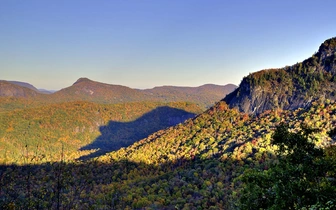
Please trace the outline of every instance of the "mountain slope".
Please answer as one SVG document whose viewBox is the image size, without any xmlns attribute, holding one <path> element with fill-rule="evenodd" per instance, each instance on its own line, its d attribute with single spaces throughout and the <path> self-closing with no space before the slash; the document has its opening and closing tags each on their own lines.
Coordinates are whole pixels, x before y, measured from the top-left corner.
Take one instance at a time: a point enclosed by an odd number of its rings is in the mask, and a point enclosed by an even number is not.
<svg viewBox="0 0 336 210">
<path fill-rule="evenodd" d="M 144 101 L 148 98 L 138 90 L 131 89 L 125 86 L 117 85 L 112 85 L 93 81 L 86 78 L 80 78 L 71 86 L 63 89 L 54 93 L 50 95 L 52 100 L 57 101 L 76 101 L 76 100 L 97 102 L 108 103 L 119 103 L 133 101 Z"/>
<path fill-rule="evenodd" d="M 142 91 L 154 97 L 167 101 L 173 101 L 177 100 L 182 101 L 188 101 L 192 102 L 197 103 L 203 107 L 208 107 L 213 105 L 219 100 L 236 89 L 238 87 L 232 84 L 224 85 L 223 86 L 210 84 L 206 84 L 198 87 L 188 87 L 166 86 L 162 86 L 144 90 Z"/>
<path fill-rule="evenodd" d="M 39 92 L 39 90 L 37 88 L 30 84 L 25 82 L 15 81 L 7 81 L 9 82 L 16 85 L 28 88 L 37 92 Z"/>
<path fill-rule="evenodd" d="M 19 167 L 15 166 L 2 166 L 4 185 L 0 188 L 0 192 L 3 196 L 1 201 L 4 207 L 33 205 L 38 206 L 43 204 L 51 208 L 56 206 L 57 200 L 53 195 L 57 194 L 56 186 L 60 186 L 61 208 L 78 209 L 85 209 L 89 207 L 97 209 L 237 209 L 237 201 L 240 197 L 242 188 L 241 176 L 252 168 L 260 171 L 267 170 L 270 164 L 277 162 L 275 153 L 277 148 L 271 145 L 272 135 L 276 127 L 282 123 L 288 124 L 291 132 L 300 131 L 302 124 L 319 130 L 313 137 L 318 139 L 317 146 L 323 148 L 336 142 L 327 133 L 335 128 L 336 122 L 336 102 L 328 99 L 321 99 L 306 104 L 304 109 L 286 110 L 277 109 L 270 111 L 266 111 L 258 115 L 249 115 L 230 108 L 225 102 L 221 101 L 205 112 L 181 124 L 156 132 L 126 148 L 115 151 L 88 162 L 79 162 L 52 164 Z M 300 77 L 289 77 L 290 72 L 276 70 L 254 74 L 252 84 L 260 82 L 259 87 L 262 94 L 270 94 L 268 89 L 274 90 L 274 77 L 278 78 L 278 73 L 283 72 L 285 76 L 279 76 L 288 85 L 293 84 L 293 90 L 298 93 L 305 94 L 313 94 L 312 90 L 317 87 L 305 83 L 298 87 L 293 81 L 302 77 L 305 80 L 314 79 L 313 67 L 302 71 L 311 70 L 311 74 L 300 73 Z M 65 171 L 60 176 L 62 183 L 57 182 L 57 171 Z M 325 82 L 322 87 L 329 88 L 329 82 Z M 26 178 L 31 174 L 37 174 L 30 180 Z M 266 85 L 264 91 L 260 84 Z M 334 71 L 332 66 L 327 72 Z M 29 189 L 27 182 L 33 187 Z M 280 87 L 285 89 L 285 84 Z M 282 85 L 281 81 L 275 81 Z M 271 77 L 266 79 L 265 75 Z"/>
<path fill-rule="evenodd" d="M 192 209 L 201 206 L 205 209 L 236 209 L 235 204 L 242 186 L 239 177 L 250 168 L 264 170 L 276 160 L 275 147 L 270 145 L 272 134 L 276 126 L 283 122 L 288 123 L 291 130 L 296 131 L 300 130 L 300 125 L 304 124 L 321 130 L 316 134 L 319 146 L 325 146 L 333 142 L 326 133 L 331 130 L 336 122 L 336 103 L 321 103 L 315 102 L 307 110 L 299 109 L 295 111 L 269 112 L 257 117 L 250 118 L 234 109 L 230 109 L 223 101 L 194 119 L 189 120 L 183 124 L 155 133 L 147 138 L 135 143 L 131 146 L 102 157 L 99 160 L 107 164 L 127 159 L 127 164 L 137 164 L 136 168 L 123 175 L 123 184 L 118 184 L 118 192 L 111 184 L 107 188 L 119 194 L 119 200 L 114 203 L 119 207 L 137 205 L 143 208 L 154 208 L 150 204 L 157 203 L 156 208 L 164 208 L 169 209 L 177 206 L 180 208 L 187 207 Z M 321 116 L 321 112 L 326 113 Z"/>
<path fill-rule="evenodd" d="M 37 90 L 41 93 L 47 94 L 51 94 L 57 91 L 52 90 L 40 89 Z"/>
<path fill-rule="evenodd" d="M 217 101 L 221 99 L 226 95 L 234 90 L 237 86 L 233 85 L 220 86 L 216 85 L 206 85 L 198 87 L 182 87 L 166 86 L 143 90 L 133 89 L 125 86 L 106 84 L 90 80 L 86 78 L 79 78 L 72 86 L 65 88 L 50 95 L 49 100 L 62 102 L 67 101 L 87 101 L 103 103 L 117 103 L 141 101 L 179 102 L 189 102 L 198 104 L 204 109 L 212 105 Z"/>
<path fill-rule="evenodd" d="M 102 156 L 98 159 L 86 162 L 67 162 L 36 164 L 35 159 L 29 159 L 33 154 L 28 153 L 27 157 L 23 156 L 28 164 L 23 166 L 13 165 L 0 165 L 1 193 L 0 207 L 6 209 L 12 206 L 21 207 L 31 205 L 43 208 L 53 209 L 58 203 L 55 195 L 59 194 L 61 208 L 76 209 L 85 209 L 89 207 L 96 209 L 184 209 L 237 209 L 237 200 L 243 187 L 240 178 L 244 173 L 252 168 L 262 171 L 267 169 L 271 163 L 276 162 L 275 149 L 270 143 L 272 134 L 276 126 L 283 122 L 288 123 L 291 131 L 298 131 L 303 123 L 311 127 L 320 129 L 316 136 L 318 140 L 318 146 L 328 145 L 333 140 L 328 137 L 327 132 L 333 129 L 336 122 L 336 103 L 325 103 L 315 102 L 307 109 L 299 109 L 295 111 L 269 112 L 259 116 L 250 118 L 246 115 L 228 107 L 223 101 L 199 116 L 184 123 L 155 133 L 129 147 Z M 60 151 L 58 156 L 59 160 L 67 160 L 67 154 Z"/>
<path fill-rule="evenodd" d="M 40 161 L 44 162 L 49 161 L 57 161 L 63 147 L 68 160 L 73 160 L 83 155 L 100 150 L 99 154 L 91 155 L 91 157 L 100 155 L 123 147 L 128 146 L 134 142 L 143 138 L 154 132 L 182 122 L 187 119 L 194 116 L 202 111 L 197 105 L 183 102 L 162 103 L 158 102 L 139 102 L 116 104 L 100 104 L 89 102 L 63 102 L 65 103 L 51 104 L 37 107 L 25 108 L 0 112 L 0 163 L 23 163 L 25 155 L 22 151 L 26 148 L 29 149 L 29 158 L 36 158 Z M 77 152 L 80 148 L 82 152 Z"/>
<path fill-rule="evenodd" d="M 41 95 L 36 88 L 32 88 L 33 86 L 26 85 L 29 83 L 23 83 L 25 84 L 24 86 L 21 82 L 19 86 L 17 83 L 18 82 L 10 82 L 1 80 L 0 83 L 0 96 L 18 97 L 25 98 L 29 98 L 38 97 Z"/>
<path fill-rule="evenodd" d="M 52 94 L 50 93 L 54 92 L 56 91 L 51 91 L 42 89 L 38 89 L 34 86 L 33 85 L 26 82 L 16 81 L 12 81 L 0 80 L 0 82 L 3 81 L 5 81 L 18 86 L 28 88 L 39 93 L 48 94 Z"/>
<path fill-rule="evenodd" d="M 319 98 L 323 98 L 336 99 L 336 38 L 332 38 L 325 41 L 320 47 L 316 54 L 302 62 L 291 66 L 278 69 L 263 70 L 244 77 L 241 83 L 237 89 L 223 99 L 226 102 L 232 107 L 236 107 L 241 111 L 252 114 L 259 114 L 266 110 L 269 110 L 277 108 L 286 109 L 294 109 L 307 106 L 312 101 Z"/>
<path fill-rule="evenodd" d="M 231 93 L 237 86 L 230 84 L 222 86 L 218 85 L 208 84 L 197 87 L 185 87 L 165 86 L 142 90 L 129 88 L 125 86 L 108 84 L 93 81 L 87 78 L 80 78 L 71 86 L 55 92 L 37 89 L 28 83 L 13 81 L 0 81 L 0 96 L 28 98 L 26 99 L 33 99 L 35 103 L 39 102 L 43 104 L 49 103 L 55 103 L 77 101 L 84 101 L 108 104 L 112 104 L 130 102 L 155 101 L 158 102 L 188 102 L 195 103 L 204 109 L 208 108 L 213 105 L 229 93 Z"/>
</svg>

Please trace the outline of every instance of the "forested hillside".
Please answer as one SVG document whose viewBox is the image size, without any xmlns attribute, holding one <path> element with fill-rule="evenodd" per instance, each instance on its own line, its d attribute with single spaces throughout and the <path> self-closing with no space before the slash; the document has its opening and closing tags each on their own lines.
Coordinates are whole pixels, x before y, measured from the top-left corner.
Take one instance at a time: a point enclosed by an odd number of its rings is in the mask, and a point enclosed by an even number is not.
<svg viewBox="0 0 336 210">
<path fill-rule="evenodd" d="M 327 133 L 336 126 L 336 106 L 335 102 L 315 102 L 307 109 L 299 109 L 292 112 L 277 110 L 265 113 L 257 117 L 251 117 L 228 107 L 225 103 L 221 102 L 201 115 L 182 124 L 157 132 L 125 149 L 107 154 L 94 161 L 47 164 L 31 166 L 8 166 L 2 167 L 2 185 L 1 190 L 3 206 L 16 206 L 29 205 L 35 207 L 53 208 L 59 205 L 63 208 L 74 208 L 79 209 L 91 207 L 101 209 L 115 208 L 120 209 L 132 208 L 167 209 L 181 208 L 224 209 L 236 209 L 244 186 L 240 180 L 242 175 L 251 168 L 266 170 L 277 161 L 276 153 L 277 147 L 271 145 L 272 135 L 276 127 L 282 123 L 288 124 L 290 132 L 298 132 L 303 124 L 320 130 L 314 135 L 317 139 L 317 146 L 329 146 L 333 141 Z M 59 195 L 61 202 L 56 201 Z M 66 159 L 65 155 L 59 157 Z"/>
<path fill-rule="evenodd" d="M 0 112 L 0 162 L 21 164 L 28 160 L 38 163 L 58 160 L 62 150 L 67 160 L 73 160 L 91 152 L 100 150 L 100 154 L 127 146 L 138 140 L 154 132 L 182 122 L 187 119 L 194 116 L 202 111 L 199 107 L 194 104 L 182 102 L 171 103 L 149 102 L 140 102 L 117 104 L 100 104 L 88 102 L 70 102 L 34 107 L 34 103 L 31 108 L 22 108 L 19 102 L 25 101 L 15 101 L 19 108 L 15 110 Z M 10 105 L 11 99 L 7 99 L 8 106 Z"/>
<path fill-rule="evenodd" d="M 9 106 L 12 99 L 6 99 L 0 113 L 2 158 L 3 163 L 0 167 L 0 208 L 12 209 L 25 207 L 35 209 L 232 209 L 336 209 L 336 175 L 336 103 L 334 99 L 335 73 L 335 37 L 323 43 L 318 52 L 313 57 L 291 67 L 258 72 L 245 77 L 237 90 L 204 112 L 195 116 L 200 110 L 195 104 L 186 102 L 176 103 L 163 103 L 144 102 L 116 104 L 100 104 L 89 102 L 71 102 L 37 106 L 33 103 L 24 106 L 21 100 L 14 100 L 16 109 Z"/>
</svg>

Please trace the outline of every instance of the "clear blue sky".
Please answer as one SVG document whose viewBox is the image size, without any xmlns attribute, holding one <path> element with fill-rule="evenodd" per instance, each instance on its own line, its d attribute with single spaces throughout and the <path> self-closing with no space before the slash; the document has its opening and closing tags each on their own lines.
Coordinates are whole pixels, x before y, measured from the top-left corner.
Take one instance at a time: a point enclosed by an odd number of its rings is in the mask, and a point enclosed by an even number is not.
<svg viewBox="0 0 336 210">
<path fill-rule="evenodd" d="M 135 88 L 147 88 L 164 85 L 197 86 L 207 83 L 222 84 L 232 83 L 239 84 L 244 75 L 263 69 L 281 67 L 299 62 L 312 55 L 324 40 L 336 36 L 336 0 L 313 1 L 307 0 L 235 0 L 81 0 L 0 0 L 0 79 L 26 81 L 39 88 L 52 89 L 56 90 L 72 85 L 79 77 L 87 77 L 94 80 L 111 84 L 119 84 Z"/>
</svg>

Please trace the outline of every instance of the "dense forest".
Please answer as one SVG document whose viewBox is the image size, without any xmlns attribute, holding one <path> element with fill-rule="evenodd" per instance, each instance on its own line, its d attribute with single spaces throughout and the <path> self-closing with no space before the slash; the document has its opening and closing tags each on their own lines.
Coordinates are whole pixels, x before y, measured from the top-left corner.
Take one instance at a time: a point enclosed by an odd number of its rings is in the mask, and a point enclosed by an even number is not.
<svg viewBox="0 0 336 210">
<path fill-rule="evenodd" d="M 237 202 L 246 195 L 246 190 L 252 187 L 243 182 L 250 179 L 245 174 L 251 175 L 260 171 L 270 171 L 274 165 L 280 162 L 278 156 L 284 154 L 282 146 L 275 142 L 274 133 L 278 126 L 284 124 L 289 127 L 279 131 L 283 132 L 298 133 L 303 132 L 306 127 L 316 131 L 309 134 L 309 139 L 316 139 L 313 148 L 326 148 L 321 155 L 315 157 L 324 163 L 320 157 L 330 161 L 328 168 L 322 175 L 318 174 L 317 178 L 323 179 L 329 193 L 335 193 L 335 148 L 330 146 L 333 141 L 333 133 L 336 122 L 336 103 L 328 102 L 315 102 L 307 109 L 298 109 L 293 112 L 277 110 L 268 112 L 257 117 L 251 117 L 228 107 L 225 103 L 221 102 L 201 115 L 182 124 L 177 125 L 155 133 L 129 147 L 121 149 L 87 161 L 66 161 L 65 153 L 59 152 L 59 162 L 47 162 L 43 164 L 34 164 L 27 158 L 25 166 L 11 165 L 2 166 L 1 183 L 1 202 L 3 207 L 26 206 L 33 208 L 70 208 L 81 209 L 90 207 L 96 209 L 139 209 L 143 208 L 184 209 L 209 209 L 213 208 L 234 209 L 247 204 Z M 312 206 L 334 206 L 334 198 L 326 197 L 330 200 L 313 200 L 317 203 L 303 203 Z M 270 182 L 266 180 L 264 187 L 259 189 L 265 189 Z M 251 196 L 258 197 L 260 190 Z M 301 163 L 303 168 L 310 167 L 305 165 Z M 249 171 L 253 168 L 257 172 Z M 288 150 L 288 145 L 283 147 Z"/>
<path fill-rule="evenodd" d="M 89 102 L 66 102 L 37 107 L 27 108 L 22 108 L 0 112 L 0 162 L 7 164 L 11 163 L 22 164 L 28 159 L 37 163 L 54 161 L 58 161 L 62 149 L 67 160 L 73 160 L 100 150 L 100 153 L 116 150 L 129 145 L 136 141 L 141 139 L 154 132 L 182 122 L 187 119 L 194 116 L 202 111 L 197 105 L 184 102 L 165 103 L 153 102 L 138 102 L 118 104 L 100 104 Z M 21 107 L 24 105 L 16 102 L 16 107 Z"/>
<path fill-rule="evenodd" d="M 51 103 L 28 98 L 2 97 L 0 108 L 0 161 L 0 209 L 208 209 L 336 209 L 336 141 L 335 63 L 336 37 L 325 41 L 313 56 L 302 62 L 285 68 L 260 71 L 246 76 L 236 90 L 207 110 L 191 102 L 165 102 L 145 101 L 118 103 L 96 102 L 86 100 Z M 84 78 L 66 93 L 79 94 L 75 88 L 88 81 Z M 86 94 L 91 92 L 86 89 L 80 88 Z M 169 93 L 176 90 L 169 88 Z"/>
</svg>

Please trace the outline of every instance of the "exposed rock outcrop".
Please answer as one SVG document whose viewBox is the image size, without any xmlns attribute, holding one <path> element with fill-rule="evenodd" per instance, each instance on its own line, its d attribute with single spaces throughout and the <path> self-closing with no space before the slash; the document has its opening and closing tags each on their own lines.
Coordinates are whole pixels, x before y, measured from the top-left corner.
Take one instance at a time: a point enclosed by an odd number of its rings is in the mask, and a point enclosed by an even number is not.
<svg viewBox="0 0 336 210">
<path fill-rule="evenodd" d="M 282 109 L 295 109 L 300 107 L 304 107 L 310 104 L 312 100 L 327 98 L 332 100 L 336 100 L 336 37 L 327 40 L 321 45 L 318 52 L 311 57 L 300 63 L 282 68 L 276 69 L 263 70 L 244 77 L 239 87 L 233 92 L 225 97 L 223 100 L 230 105 L 231 108 L 235 107 L 244 112 L 251 114 L 258 114 L 268 110 L 279 108 Z"/>
</svg>

